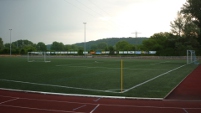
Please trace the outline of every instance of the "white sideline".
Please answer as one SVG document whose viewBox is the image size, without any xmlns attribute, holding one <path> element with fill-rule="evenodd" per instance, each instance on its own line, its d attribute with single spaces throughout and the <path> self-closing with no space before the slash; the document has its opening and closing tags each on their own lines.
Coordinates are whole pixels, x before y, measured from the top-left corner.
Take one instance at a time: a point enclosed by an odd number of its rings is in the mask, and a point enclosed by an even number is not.
<svg viewBox="0 0 201 113">
<path fill-rule="evenodd" d="M 58 93 L 49 92 L 35 91 L 25 90 L 15 89 L 1 88 L 0 89 L 1 90 L 11 91 L 22 92 L 31 93 L 44 94 L 51 95 L 66 96 L 71 96 L 84 97 L 88 97 L 99 98 L 103 98 L 118 99 L 131 99 L 146 100 L 163 100 L 163 98 L 150 98 L 136 97 L 130 97 L 116 96 L 109 96 L 97 95 L 93 95 L 79 94 L 72 94 Z"/>
<path fill-rule="evenodd" d="M 125 89 L 125 90 L 121 92 L 117 92 L 110 90 L 104 90 L 92 89 L 82 88 L 74 87 L 66 86 L 58 85 L 48 84 L 36 83 L 28 82 L 20 81 L 12 80 L 4 79 L 0 79 L 0 81 L 6 81 L 19 83 L 28 84 L 37 85 L 44 86 L 59 87 L 64 88 L 75 89 L 89 91 L 105 92 L 112 93 L 124 93 L 129 91 L 133 89 L 149 82 L 156 79 L 157 78 L 167 74 L 180 68 L 188 64 L 184 64 L 184 65 L 178 67 L 166 72 L 155 77 L 145 81 L 132 87 L 128 89 Z M 133 98 L 138 99 L 138 97 L 134 98 L 136 97 Z M 56 94 L 58 93 L 53 93 Z M 144 98 L 139 98 L 142 99 Z"/>
<path fill-rule="evenodd" d="M 0 81 L 6 81 L 19 83 L 28 84 L 36 85 L 43 86 L 59 87 L 62 88 L 77 89 L 81 90 L 90 91 L 104 92 L 113 93 L 119 93 L 121 92 L 116 92 L 108 90 L 102 90 L 92 89 L 82 88 L 74 87 L 66 86 L 56 85 L 48 84 L 36 83 L 28 82 L 20 81 L 12 80 L 4 79 L 0 79 Z"/>
<path fill-rule="evenodd" d="M 123 91 L 122 93 L 128 92 L 129 91 L 144 84 L 151 81 L 156 79 L 157 78 L 167 74 L 180 68 L 186 65 L 186 64 L 183 65 L 178 67 L 166 72 L 155 77 L 145 81 L 130 88 Z"/>
</svg>

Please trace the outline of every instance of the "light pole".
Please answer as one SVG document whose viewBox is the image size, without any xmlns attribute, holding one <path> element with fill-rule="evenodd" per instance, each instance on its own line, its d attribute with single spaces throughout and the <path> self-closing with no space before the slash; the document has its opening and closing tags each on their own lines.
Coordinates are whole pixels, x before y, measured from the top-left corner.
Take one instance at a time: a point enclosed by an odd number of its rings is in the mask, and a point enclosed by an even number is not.
<svg viewBox="0 0 201 113">
<path fill-rule="evenodd" d="M 8 29 L 10 30 L 10 57 L 12 53 L 11 52 L 11 33 L 12 29 Z"/>
<path fill-rule="evenodd" d="M 84 27 L 84 54 L 86 55 L 85 51 L 86 53 L 86 24 L 88 23 L 84 22 L 83 21 Z"/>
</svg>

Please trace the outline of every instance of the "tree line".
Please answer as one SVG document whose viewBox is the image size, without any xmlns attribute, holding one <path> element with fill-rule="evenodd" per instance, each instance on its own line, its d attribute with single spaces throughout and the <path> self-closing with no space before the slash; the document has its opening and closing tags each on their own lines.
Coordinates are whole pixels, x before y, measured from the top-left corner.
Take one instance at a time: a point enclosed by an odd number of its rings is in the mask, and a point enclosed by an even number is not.
<svg viewBox="0 0 201 113">
<path fill-rule="evenodd" d="M 11 47 L 12 54 L 27 54 L 27 52 L 38 51 L 70 51 L 74 50 L 75 51 L 81 50 L 83 49 L 79 47 L 74 45 L 65 45 L 61 42 L 56 42 L 56 41 L 51 44 L 51 48 L 48 48 L 46 44 L 45 46 L 45 43 L 41 42 L 39 42 L 36 44 L 28 40 L 18 40 L 14 42 L 12 42 Z M 5 43 L 4 45 L 1 36 L 0 38 L 0 54 L 9 54 L 10 52 L 10 43 Z"/>
<path fill-rule="evenodd" d="M 53 43 L 49 45 L 45 45 L 45 43 L 41 42 L 39 42 L 36 44 L 28 40 L 18 40 L 16 41 L 11 43 L 11 50 L 12 54 L 27 54 L 27 52 L 38 51 L 78 51 L 79 54 L 83 54 L 84 48 L 84 42 L 83 45 L 79 46 L 75 44 L 71 45 L 65 45 L 61 42 L 54 41 Z M 126 41 L 120 41 L 115 44 L 116 45 L 111 46 L 107 46 L 109 45 L 105 42 L 101 42 L 97 44 L 94 43 L 87 51 L 111 51 L 113 54 L 114 52 L 115 51 L 131 51 L 131 50 L 135 51 L 136 46 L 131 44 Z M 4 45 L 1 37 L 0 39 L 0 54 L 9 54 L 10 52 L 10 43 L 5 43 Z M 123 39 L 125 39 L 124 37 Z"/>
<path fill-rule="evenodd" d="M 111 40 L 103 41 L 99 41 L 98 43 L 94 43 L 89 46 L 89 44 L 86 45 L 88 45 L 87 50 L 90 51 L 108 51 L 112 54 L 116 51 L 157 51 L 157 55 L 164 56 L 173 56 L 186 55 L 186 50 L 191 50 L 189 49 L 196 50 L 196 55 L 201 55 L 201 50 L 200 52 L 201 46 L 201 11 L 201 1 L 199 0 L 187 0 L 187 2 L 182 6 L 180 11 L 178 11 L 176 19 L 171 22 L 170 23 L 171 28 L 171 32 L 166 32 L 156 33 L 149 38 L 145 40 L 141 40 L 140 44 L 139 42 L 134 44 L 130 41 L 135 39 L 131 38 L 127 42 L 124 37 L 120 41 L 116 42 L 112 42 L 113 44 L 110 43 L 112 39 Z M 84 43 L 69 45 L 65 45 L 61 42 L 53 42 L 49 48 L 42 42 L 35 44 L 32 42 L 28 40 L 17 40 L 19 41 L 12 42 L 11 47 L 12 45 L 12 53 L 15 54 L 26 54 L 27 52 L 36 51 L 80 51 L 77 53 L 82 54 L 83 50 Z M 9 54 L 10 49 L 10 45 L 9 43 L 3 44 L 2 38 L 0 38 L 0 53 L 3 54 Z"/>
</svg>

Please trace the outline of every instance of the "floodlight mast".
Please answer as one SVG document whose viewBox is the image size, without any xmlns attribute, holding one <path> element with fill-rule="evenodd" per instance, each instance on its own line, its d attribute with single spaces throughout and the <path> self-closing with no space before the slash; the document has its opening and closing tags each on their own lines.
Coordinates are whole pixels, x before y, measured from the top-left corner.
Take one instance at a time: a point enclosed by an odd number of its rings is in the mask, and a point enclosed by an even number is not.
<svg viewBox="0 0 201 113">
<path fill-rule="evenodd" d="M 10 30 L 10 57 L 12 55 L 11 48 L 11 33 L 12 29 L 8 29 Z"/>
<path fill-rule="evenodd" d="M 86 24 L 88 23 L 84 22 L 83 21 L 84 27 L 84 53 L 86 56 Z"/>
</svg>

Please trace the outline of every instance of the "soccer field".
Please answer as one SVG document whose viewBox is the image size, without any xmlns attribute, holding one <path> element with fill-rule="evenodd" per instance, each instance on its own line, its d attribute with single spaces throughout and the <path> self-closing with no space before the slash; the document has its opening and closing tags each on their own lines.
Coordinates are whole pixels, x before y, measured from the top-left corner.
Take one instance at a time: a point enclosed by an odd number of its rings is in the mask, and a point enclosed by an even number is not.
<svg viewBox="0 0 201 113">
<path fill-rule="evenodd" d="M 122 80 L 123 90 L 121 93 L 121 59 L 117 58 L 50 58 L 51 62 L 27 62 L 27 59 L 24 57 L 0 57 L 0 88 L 6 88 L 26 90 L 51 92 L 60 93 L 76 94 L 99 95 L 116 96 L 137 97 L 160 98 L 164 97 L 190 73 L 197 67 L 197 65 L 191 64 L 186 65 L 186 60 L 171 60 L 167 59 L 163 60 L 137 59 L 128 59 L 126 58 L 122 59 L 123 63 L 123 78 Z"/>
</svg>

